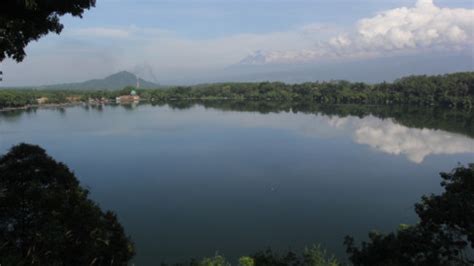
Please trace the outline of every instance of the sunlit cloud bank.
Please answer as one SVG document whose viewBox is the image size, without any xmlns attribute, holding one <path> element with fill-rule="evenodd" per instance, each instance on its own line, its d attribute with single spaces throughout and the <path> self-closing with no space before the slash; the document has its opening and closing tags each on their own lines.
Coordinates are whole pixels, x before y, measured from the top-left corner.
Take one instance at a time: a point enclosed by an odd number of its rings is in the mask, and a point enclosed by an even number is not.
<svg viewBox="0 0 474 266">
<path fill-rule="evenodd" d="M 312 47 L 301 50 L 272 50 L 258 51 L 242 60 L 243 63 L 273 63 L 308 62 L 329 59 L 363 58 L 431 51 L 458 51 L 465 50 L 472 53 L 472 45 L 474 45 L 474 9 L 453 8 L 441 8 L 435 5 L 432 0 L 418 0 L 414 7 L 404 7 L 383 11 L 372 17 L 359 20 L 356 24 L 355 30 L 339 34 L 317 43 Z"/>
</svg>

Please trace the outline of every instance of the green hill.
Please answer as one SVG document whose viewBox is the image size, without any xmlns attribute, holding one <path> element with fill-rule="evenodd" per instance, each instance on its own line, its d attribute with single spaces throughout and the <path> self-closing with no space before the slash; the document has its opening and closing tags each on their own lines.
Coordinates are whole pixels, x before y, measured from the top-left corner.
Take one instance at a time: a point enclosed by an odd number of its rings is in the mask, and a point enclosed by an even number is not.
<svg viewBox="0 0 474 266">
<path fill-rule="evenodd" d="M 126 71 L 122 71 L 115 74 L 109 76 L 102 79 L 94 79 L 82 82 L 43 86 L 39 88 L 44 89 L 59 89 L 82 90 L 112 90 L 121 89 L 127 86 L 136 86 L 137 81 L 136 76 L 132 73 Z M 157 88 L 161 86 L 155 83 L 144 80 L 140 78 L 139 80 L 140 84 L 140 88 Z"/>
</svg>

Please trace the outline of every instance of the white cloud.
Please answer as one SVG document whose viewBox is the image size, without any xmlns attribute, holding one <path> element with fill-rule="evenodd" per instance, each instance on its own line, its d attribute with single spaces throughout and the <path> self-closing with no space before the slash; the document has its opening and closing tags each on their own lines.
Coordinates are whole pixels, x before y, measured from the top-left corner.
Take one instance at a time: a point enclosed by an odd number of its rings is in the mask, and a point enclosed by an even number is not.
<svg viewBox="0 0 474 266">
<path fill-rule="evenodd" d="M 358 22 L 357 31 L 357 36 L 364 45 L 369 48 L 390 50 L 401 49 L 441 47 L 448 49 L 455 47 L 464 46 L 473 44 L 474 19 L 474 10 L 470 9 L 453 9 L 437 7 L 431 0 L 418 0 L 416 6 L 411 8 L 403 7 L 382 12 L 372 18 L 363 19 Z"/>
<path fill-rule="evenodd" d="M 414 7 L 404 7 L 383 11 L 370 18 L 365 18 L 357 21 L 355 30 L 330 37 L 327 41 L 316 43 L 315 47 L 302 50 L 278 51 L 266 50 L 259 54 L 260 59 L 254 63 L 262 62 L 269 63 L 304 62 L 335 58 L 343 59 L 380 56 L 404 53 L 411 53 L 428 50 L 439 51 L 467 50 L 472 53 L 472 47 L 474 43 L 474 9 L 450 8 L 441 8 L 435 5 L 432 0 L 418 0 Z M 246 58 L 246 62 L 251 62 L 251 58 Z"/>
<path fill-rule="evenodd" d="M 329 44 L 334 47 L 339 48 L 343 48 L 347 47 L 352 44 L 352 42 L 350 38 L 346 35 L 339 35 L 339 36 L 331 38 L 329 41 Z"/>
</svg>

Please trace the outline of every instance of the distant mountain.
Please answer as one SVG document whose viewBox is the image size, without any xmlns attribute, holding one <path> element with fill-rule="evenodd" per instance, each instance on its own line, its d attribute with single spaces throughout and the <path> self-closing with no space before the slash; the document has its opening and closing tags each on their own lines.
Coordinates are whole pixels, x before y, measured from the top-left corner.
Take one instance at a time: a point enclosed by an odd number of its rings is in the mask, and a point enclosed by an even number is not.
<svg viewBox="0 0 474 266">
<path fill-rule="evenodd" d="M 267 57 L 265 53 L 263 51 L 259 50 L 251 54 L 244 58 L 239 62 L 239 64 L 244 65 L 259 65 L 267 63 Z"/>
<path fill-rule="evenodd" d="M 112 90 L 121 89 L 127 86 L 136 86 L 137 82 L 136 76 L 132 73 L 126 71 L 122 71 L 115 74 L 109 76 L 102 79 L 94 79 L 82 82 L 52 85 L 44 86 L 40 88 L 45 89 L 54 89 L 89 90 Z M 139 78 L 140 88 L 156 88 L 160 87 L 160 85 Z"/>
<path fill-rule="evenodd" d="M 288 83 L 298 83 L 316 81 L 345 80 L 356 82 L 376 83 L 385 81 L 390 82 L 405 76 L 416 75 L 434 75 L 458 72 L 474 71 L 474 66 L 472 56 L 461 54 L 452 54 L 448 55 L 438 54 L 426 54 L 414 56 L 397 56 L 349 61 L 317 63 L 283 64 L 274 64 L 270 59 L 260 52 L 257 52 L 250 57 L 245 58 L 238 64 L 229 67 L 223 71 L 219 72 L 212 72 L 213 76 L 208 78 L 208 80 L 197 81 L 196 83 L 203 82 L 208 82 L 212 78 L 211 82 L 243 81 L 248 82 L 275 81 L 282 81 Z"/>
</svg>

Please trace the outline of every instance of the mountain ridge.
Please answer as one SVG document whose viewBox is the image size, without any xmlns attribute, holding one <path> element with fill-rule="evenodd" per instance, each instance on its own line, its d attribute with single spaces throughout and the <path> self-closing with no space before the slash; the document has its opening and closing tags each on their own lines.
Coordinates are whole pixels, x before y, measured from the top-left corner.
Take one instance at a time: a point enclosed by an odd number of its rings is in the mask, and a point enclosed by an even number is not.
<svg viewBox="0 0 474 266">
<path fill-rule="evenodd" d="M 39 89 L 57 89 L 80 90 L 116 90 L 121 89 L 127 86 L 136 86 L 137 80 L 136 75 L 130 72 L 126 71 L 121 71 L 116 73 L 112 74 L 101 79 L 92 79 L 81 82 L 67 83 L 50 85 L 40 86 Z M 160 85 L 143 79 L 139 77 L 140 88 L 156 88 L 160 87 Z"/>
</svg>

